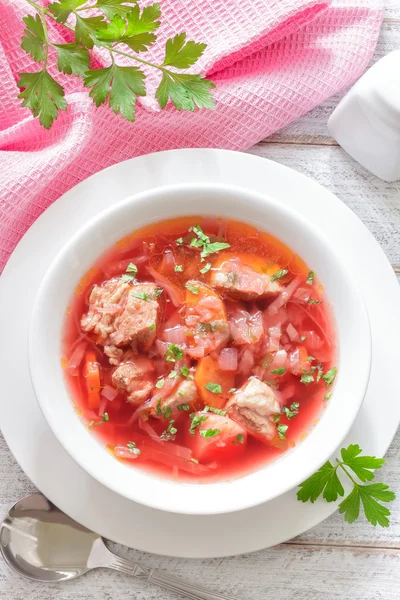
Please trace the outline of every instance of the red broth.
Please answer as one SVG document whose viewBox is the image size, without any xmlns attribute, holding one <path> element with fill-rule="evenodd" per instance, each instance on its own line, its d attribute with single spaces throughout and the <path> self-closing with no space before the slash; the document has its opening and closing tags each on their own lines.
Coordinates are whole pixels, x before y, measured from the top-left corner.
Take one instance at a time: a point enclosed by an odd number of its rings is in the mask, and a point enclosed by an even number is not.
<svg viewBox="0 0 400 600">
<path fill-rule="evenodd" d="M 251 472 L 278 458 L 302 440 L 316 422 L 330 395 L 335 374 L 335 328 L 332 314 L 320 283 L 304 262 L 279 240 L 245 223 L 198 216 L 163 221 L 141 229 L 121 240 L 103 255 L 78 284 L 66 315 L 62 351 L 65 376 L 77 412 L 89 429 L 116 459 L 159 476 L 192 482 L 225 480 Z M 127 333 L 131 324 L 138 325 L 139 313 L 150 319 L 159 311 L 154 323 L 146 323 L 133 342 Z M 107 284 L 123 290 L 122 300 L 100 300 Z M 127 298 L 138 289 L 136 296 L 126 322 Z M 250 380 L 261 395 L 245 393 Z M 142 282 L 156 283 L 151 287 L 139 287 Z M 94 286 L 100 301 L 93 302 Z M 82 317 L 92 311 L 82 327 Z M 143 289 L 157 291 L 146 295 Z M 262 409 L 257 405 L 256 396 L 261 401 Z"/>
</svg>

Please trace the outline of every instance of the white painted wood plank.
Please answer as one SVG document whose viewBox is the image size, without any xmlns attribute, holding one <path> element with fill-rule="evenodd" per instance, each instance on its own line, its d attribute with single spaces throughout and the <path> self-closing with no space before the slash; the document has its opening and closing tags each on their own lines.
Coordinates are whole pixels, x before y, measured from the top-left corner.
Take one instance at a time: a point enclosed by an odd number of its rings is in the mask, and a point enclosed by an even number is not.
<svg viewBox="0 0 400 600">
<path fill-rule="evenodd" d="M 386 0 L 385 3 L 385 18 L 387 18 L 400 19 L 400 1 L 398 0 Z"/>
<path fill-rule="evenodd" d="M 323 103 L 305 115 L 265 140 L 267 142 L 309 143 L 318 144 L 335 143 L 330 136 L 326 125 L 329 117 L 339 101 L 343 97 L 345 90 L 328 99 Z M 400 47 L 400 0 L 396 0 L 397 4 L 397 14 L 399 20 L 395 22 L 384 22 L 381 33 L 371 64 L 374 64 L 378 60 L 390 52 Z M 391 14 L 395 14 L 394 11 L 395 6 L 393 2 Z"/>
<path fill-rule="evenodd" d="M 261 143 L 253 148 L 248 152 L 271 159 L 295 169 L 302 173 L 311 177 L 334 193 L 356 213 L 377 239 L 393 265 L 400 265 L 400 181 L 389 184 L 379 179 L 363 168 L 346 154 L 340 147 L 330 146 L 296 146 L 277 144 L 265 144 Z"/>
</svg>

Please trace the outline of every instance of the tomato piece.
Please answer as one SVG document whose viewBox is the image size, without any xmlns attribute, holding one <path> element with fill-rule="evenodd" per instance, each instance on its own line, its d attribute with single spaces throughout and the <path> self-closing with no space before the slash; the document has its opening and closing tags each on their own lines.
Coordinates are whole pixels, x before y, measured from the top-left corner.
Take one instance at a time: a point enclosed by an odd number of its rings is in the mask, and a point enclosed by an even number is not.
<svg viewBox="0 0 400 600">
<path fill-rule="evenodd" d="M 100 405 L 100 395 L 101 385 L 100 368 L 94 351 L 90 349 L 86 354 L 83 374 L 85 378 L 87 391 L 88 405 L 89 409 L 97 409 Z"/>
<path fill-rule="evenodd" d="M 201 397 L 205 404 L 217 408 L 223 408 L 228 398 L 228 393 L 230 389 L 234 387 L 235 381 L 235 371 L 224 371 L 220 369 L 218 359 L 212 356 L 208 356 L 199 360 L 197 366 L 194 379 Z M 221 386 L 223 393 L 215 393 L 205 387 L 207 384 L 215 384 Z"/>
</svg>

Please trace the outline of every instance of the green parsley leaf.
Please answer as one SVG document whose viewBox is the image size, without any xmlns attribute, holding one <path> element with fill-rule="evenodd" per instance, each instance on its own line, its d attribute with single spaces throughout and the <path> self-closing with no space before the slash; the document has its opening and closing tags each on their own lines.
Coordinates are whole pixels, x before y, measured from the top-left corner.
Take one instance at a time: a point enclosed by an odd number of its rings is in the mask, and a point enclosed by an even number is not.
<svg viewBox="0 0 400 600">
<path fill-rule="evenodd" d="M 283 411 L 285 415 L 288 419 L 291 419 L 297 416 L 299 412 L 299 403 L 297 402 L 293 402 L 289 408 L 285 406 L 283 407 Z"/>
<path fill-rule="evenodd" d="M 98 107 L 108 101 L 115 114 L 121 114 L 121 116 L 129 121 L 135 121 L 135 116 L 136 96 L 142 96 L 146 95 L 146 91 L 144 83 L 145 75 L 138 67 L 124 67 L 113 64 L 111 66 L 100 69 L 87 71 L 84 80 L 85 87 L 90 88 L 89 95 Z"/>
<path fill-rule="evenodd" d="M 225 249 L 230 248 L 230 244 L 223 242 L 212 242 L 214 243 L 210 243 L 203 247 L 203 249 L 201 253 L 201 257 L 204 258 L 210 255 L 210 254 L 218 252 Z"/>
<path fill-rule="evenodd" d="M 278 413 L 277 415 L 276 413 L 273 417 L 273 422 L 276 423 L 280 421 L 281 415 Z"/>
<path fill-rule="evenodd" d="M 56 49 L 58 58 L 58 70 L 66 74 L 73 74 L 77 76 L 83 76 L 89 68 L 89 63 L 90 57 L 87 49 L 81 47 L 74 43 L 69 44 L 53 44 L 53 47 Z"/>
<path fill-rule="evenodd" d="M 71 13 L 77 8 L 85 4 L 87 0 L 59 0 L 58 2 L 54 2 L 48 5 L 48 9 L 54 16 L 57 22 L 61 23 L 65 23 Z"/>
<path fill-rule="evenodd" d="M 21 40 L 21 48 L 37 62 L 43 61 L 45 56 L 44 52 L 45 36 L 42 21 L 39 14 L 36 14 L 36 16 L 28 15 L 22 19 L 26 25 L 23 36 Z"/>
<path fill-rule="evenodd" d="M 129 441 L 127 444 L 127 446 L 130 452 L 136 455 L 140 455 L 141 454 L 141 450 L 137 448 L 135 442 Z"/>
<path fill-rule="evenodd" d="M 287 269 L 283 269 L 278 271 L 272 275 L 270 277 L 270 281 L 272 282 L 285 276 L 288 272 L 288 270 Z"/>
<path fill-rule="evenodd" d="M 138 271 L 138 269 L 136 265 L 131 262 L 127 265 L 126 272 L 131 274 L 135 276 L 137 275 Z"/>
<path fill-rule="evenodd" d="M 337 374 L 337 369 L 336 367 L 332 367 L 328 372 L 323 375 L 322 374 L 322 378 L 326 384 L 328 386 L 332 384 Z"/>
<path fill-rule="evenodd" d="M 288 429 L 288 425 L 279 423 L 277 426 L 277 430 L 279 438 L 282 440 L 286 439 L 286 433 Z"/>
<path fill-rule="evenodd" d="M 176 345 L 174 344 L 170 344 L 164 356 L 165 360 L 168 362 L 176 362 L 176 359 L 181 360 L 183 357 L 183 350 Z"/>
<path fill-rule="evenodd" d="M 228 393 L 232 393 L 236 392 L 237 388 L 231 388 L 228 392 Z"/>
<path fill-rule="evenodd" d="M 327 461 L 320 469 L 299 486 L 300 489 L 297 493 L 297 499 L 303 502 L 310 501 L 314 503 L 321 494 L 323 494 L 323 498 L 329 502 L 336 501 L 339 496 L 344 496 L 344 489 L 337 475 L 337 470 L 330 461 Z"/>
<path fill-rule="evenodd" d="M 332 392 L 329 392 L 325 394 L 324 399 L 326 401 L 328 401 L 330 398 L 332 394 Z"/>
<path fill-rule="evenodd" d="M 97 0 L 96 4 L 92 7 L 101 10 L 108 20 L 112 21 L 113 17 L 117 14 L 125 18 L 132 9 L 133 7 L 125 4 L 136 4 L 136 1 L 122 0 Z"/>
<path fill-rule="evenodd" d="M 163 293 L 164 289 L 156 289 L 154 293 L 154 298 L 157 298 Z"/>
<path fill-rule="evenodd" d="M 102 41 L 114 43 L 124 43 L 137 53 L 147 51 L 157 39 L 155 35 L 151 32 L 159 27 L 160 21 L 156 20 L 161 16 L 160 8 L 158 4 L 154 4 L 144 8 L 141 15 L 139 5 L 135 6 L 123 17 L 117 14 L 113 16 L 110 23 L 107 23 L 105 27 L 98 33 L 98 39 Z"/>
<path fill-rule="evenodd" d="M 201 437 L 208 438 L 215 437 L 215 436 L 220 434 L 221 430 L 219 429 L 210 429 L 206 430 L 199 430 L 199 433 Z"/>
<path fill-rule="evenodd" d="M 165 108 L 169 99 L 173 103 L 177 110 L 185 110 L 194 111 L 195 107 L 214 109 L 214 100 L 210 90 L 215 88 L 215 84 L 209 80 L 205 79 L 203 75 L 181 74 L 170 72 L 164 72 L 160 83 L 155 94 L 161 108 Z"/>
<path fill-rule="evenodd" d="M 237 439 L 239 443 L 243 444 L 244 442 L 244 436 L 243 434 L 239 434 L 236 436 L 236 440 Z"/>
<path fill-rule="evenodd" d="M 321 301 L 320 300 L 310 299 L 308 301 L 309 304 L 313 305 L 321 303 Z"/>
<path fill-rule="evenodd" d="M 183 266 L 181 265 L 175 265 L 174 267 L 174 271 L 177 272 L 182 272 L 183 270 Z"/>
<path fill-rule="evenodd" d="M 353 471 L 362 482 L 371 481 L 374 477 L 373 471 L 382 467 L 386 460 L 372 456 L 360 456 L 362 449 L 357 445 L 351 445 L 347 448 L 343 448 L 341 451 L 342 460 L 347 466 L 353 470 Z"/>
<path fill-rule="evenodd" d="M 314 281 L 315 277 L 315 275 L 313 271 L 309 271 L 308 276 L 306 282 L 307 285 L 312 285 Z"/>
<path fill-rule="evenodd" d="M 176 244 L 178 245 L 182 245 L 183 243 L 183 238 L 181 238 L 183 237 L 179 238 L 176 240 Z"/>
<path fill-rule="evenodd" d="M 192 285 L 188 283 L 186 283 L 185 286 L 190 292 L 196 295 L 200 294 L 199 293 L 199 288 Z"/>
<path fill-rule="evenodd" d="M 20 78 L 17 83 L 18 87 L 23 90 L 17 97 L 23 99 L 22 106 L 29 108 L 32 112 L 34 117 L 39 117 L 39 122 L 44 128 L 49 129 L 54 121 L 58 116 L 58 110 L 67 110 L 67 104 L 64 97 L 64 90 L 60 84 L 49 75 L 45 68 L 40 71 L 29 73 L 20 73 Z"/>
<path fill-rule="evenodd" d="M 188 404 L 182 404 L 178 405 L 178 410 L 181 411 L 189 411 L 190 409 L 190 405 Z"/>
<path fill-rule="evenodd" d="M 102 418 L 102 422 L 108 422 L 109 420 L 109 416 L 107 412 L 105 412 L 104 414 L 103 412 Z"/>
<path fill-rule="evenodd" d="M 220 384 L 212 383 L 213 382 L 209 382 L 203 387 L 206 389 L 211 392 L 215 394 L 221 394 L 222 392 L 222 388 Z"/>
<path fill-rule="evenodd" d="M 208 417 L 204 415 L 198 415 L 192 414 L 194 415 L 190 415 L 191 419 L 191 423 L 189 431 L 191 435 L 195 435 L 195 430 L 201 423 L 207 421 Z"/>
<path fill-rule="evenodd" d="M 168 419 L 171 415 L 172 411 L 171 407 L 166 407 L 168 408 L 163 407 L 163 413 L 165 418 Z"/>
<path fill-rule="evenodd" d="M 279 376 L 282 376 L 286 371 L 286 367 L 282 367 L 270 371 L 271 374 L 275 374 Z"/>
<path fill-rule="evenodd" d="M 148 297 L 146 293 L 144 292 L 138 292 L 131 294 L 136 298 L 143 300 L 147 302 L 148 301 Z"/>
<path fill-rule="evenodd" d="M 169 373 L 168 378 L 169 379 L 175 379 L 178 375 L 177 371 L 173 370 Z"/>
<path fill-rule="evenodd" d="M 127 275 L 126 273 L 122 275 L 121 278 L 120 278 L 123 283 L 130 283 L 135 279 L 134 275 L 128 274 Z"/>
<path fill-rule="evenodd" d="M 152 331 L 156 329 L 156 326 L 154 322 L 153 325 L 152 323 L 149 327 L 149 330 L 153 330 Z"/>
<path fill-rule="evenodd" d="M 227 412 L 223 410 L 210 406 L 204 406 L 206 407 L 202 410 L 205 412 L 211 412 L 218 415 L 222 416 L 226 416 Z"/>
<path fill-rule="evenodd" d="M 202 55 L 206 47 L 206 44 L 198 43 L 191 40 L 186 41 L 186 33 L 181 33 L 167 40 L 166 44 L 165 55 L 163 66 L 171 66 L 180 69 L 186 69 L 193 65 Z"/>
<path fill-rule="evenodd" d="M 155 387 L 160 389 L 161 388 L 162 388 L 165 382 L 164 378 L 162 378 L 156 382 Z"/>
<path fill-rule="evenodd" d="M 104 19 L 102 15 L 89 17 L 82 17 L 77 13 L 75 13 L 76 18 L 75 33 L 75 43 L 91 50 L 99 38 L 101 30 L 107 27 L 107 23 Z"/>
<path fill-rule="evenodd" d="M 206 263 L 206 264 L 201 270 L 200 268 L 200 273 L 202 274 L 206 274 L 210 269 L 212 265 L 210 264 L 212 263 Z"/>
<path fill-rule="evenodd" d="M 306 373 L 301 376 L 300 381 L 305 384 L 309 384 L 313 382 L 314 382 L 314 377 L 312 374 L 308 374 Z"/>
<path fill-rule="evenodd" d="M 182 366 L 180 370 L 181 375 L 187 378 L 188 378 L 192 379 L 189 368 L 186 366 Z"/>
</svg>

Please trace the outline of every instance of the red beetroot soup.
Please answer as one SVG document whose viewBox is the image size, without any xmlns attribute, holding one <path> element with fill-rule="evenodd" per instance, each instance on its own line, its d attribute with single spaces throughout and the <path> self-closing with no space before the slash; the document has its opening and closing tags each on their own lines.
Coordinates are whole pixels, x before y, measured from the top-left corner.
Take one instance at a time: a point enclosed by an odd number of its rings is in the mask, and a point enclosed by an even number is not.
<svg viewBox="0 0 400 600">
<path fill-rule="evenodd" d="M 329 399 L 335 374 L 335 328 L 332 314 L 317 277 L 298 256 L 276 238 L 240 222 L 200 216 L 179 218 L 153 224 L 129 235 L 104 254 L 79 283 L 67 311 L 63 344 L 63 365 L 68 386 L 77 409 L 87 427 L 117 459 L 135 467 L 164 477 L 195 482 L 224 480 L 251 472 L 276 459 L 293 447 L 307 434 Z"/>
</svg>

